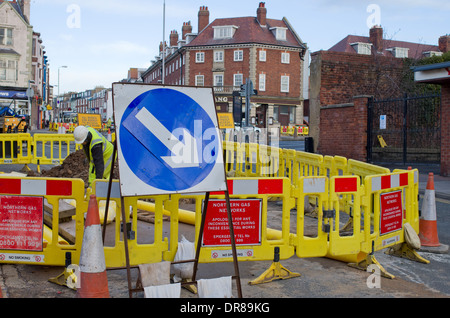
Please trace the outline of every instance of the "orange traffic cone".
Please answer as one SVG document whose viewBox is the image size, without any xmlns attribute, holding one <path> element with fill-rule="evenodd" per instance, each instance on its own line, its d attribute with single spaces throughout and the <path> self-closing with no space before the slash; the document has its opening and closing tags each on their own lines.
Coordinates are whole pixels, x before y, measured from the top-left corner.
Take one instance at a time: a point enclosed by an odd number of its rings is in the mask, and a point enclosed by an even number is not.
<svg viewBox="0 0 450 318">
<path fill-rule="evenodd" d="M 107 140 L 111 142 L 112 141 L 112 137 L 110 128 L 108 128 Z"/>
<path fill-rule="evenodd" d="M 448 249 L 447 245 L 440 244 L 438 237 L 437 223 L 436 212 L 435 193 L 434 182 L 434 173 L 429 173 L 426 189 L 422 204 L 421 215 L 419 222 L 419 236 L 421 243 L 421 250 L 433 252 L 441 252 L 445 253 Z M 444 249 L 441 251 L 439 250 Z"/>
<path fill-rule="evenodd" d="M 79 265 L 80 269 L 80 288 L 77 289 L 77 298 L 109 298 L 108 282 L 107 278 L 104 251 L 103 246 L 101 226 L 100 222 L 98 204 L 95 195 L 91 195 L 86 219 L 82 245 Z"/>
<path fill-rule="evenodd" d="M 419 237 L 421 241 L 421 245 L 426 246 L 430 246 L 435 247 L 440 245 L 439 243 L 437 231 L 436 213 L 435 194 L 434 181 L 434 177 L 433 173 L 429 173 L 425 195 L 422 204 L 421 216 L 419 222 Z"/>
</svg>

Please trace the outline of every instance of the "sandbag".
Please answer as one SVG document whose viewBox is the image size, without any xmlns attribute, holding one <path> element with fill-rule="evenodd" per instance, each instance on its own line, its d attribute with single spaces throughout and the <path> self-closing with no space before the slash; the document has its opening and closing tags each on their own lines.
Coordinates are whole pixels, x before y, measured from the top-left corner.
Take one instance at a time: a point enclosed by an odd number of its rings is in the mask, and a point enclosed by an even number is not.
<svg viewBox="0 0 450 318">
<path fill-rule="evenodd" d="M 410 248 L 415 249 L 417 250 L 421 248 L 421 244 L 420 239 L 416 232 L 415 231 L 409 223 L 405 223 L 404 226 L 404 230 L 405 240 L 407 244 Z"/>
<path fill-rule="evenodd" d="M 195 244 L 189 241 L 182 235 L 182 240 L 178 243 L 178 247 L 177 252 L 174 258 L 175 263 L 177 261 L 193 260 L 195 257 Z M 177 282 L 181 281 L 183 279 L 189 279 L 193 277 L 193 272 L 194 262 L 189 263 L 175 264 L 173 265 L 174 281 Z"/>
</svg>

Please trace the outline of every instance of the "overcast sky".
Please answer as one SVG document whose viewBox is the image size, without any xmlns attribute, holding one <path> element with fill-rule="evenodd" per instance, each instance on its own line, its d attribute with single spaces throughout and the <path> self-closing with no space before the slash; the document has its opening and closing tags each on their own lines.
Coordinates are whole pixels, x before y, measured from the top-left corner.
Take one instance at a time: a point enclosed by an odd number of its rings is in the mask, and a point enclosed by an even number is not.
<svg viewBox="0 0 450 318">
<path fill-rule="evenodd" d="M 163 37 L 163 0 L 31 0 L 31 22 L 35 31 L 40 33 L 51 66 L 51 85 L 55 86 L 54 93 L 58 94 L 58 68 L 65 65 L 68 69 L 60 69 L 60 92 L 75 91 L 79 92 L 99 86 L 111 87 L 111 83 L 127 77 L 128 69 L 132 67 L 147 68 L 158 53 L 159 45 Z M 266 0 L 267 17 L 273 19 L 287 18 L 301 39 L 306 42 L 311 52 L 328 49 L 349 34 L 368 36 L 370 26 L 374 23 L 381 24 L 387 39 L 437 45 L 439 37 L 450 33 L 450 0 L 336 0 Z M 198 11 L 201 6 L 208 6 L 210 13 L 210 22 L 218 18 L 255 16 L 260 0 L 166 0 L 166 41 L 169 41 L 170 30 L 177 30 L 180 35 L 183 22 L 191 21 L 194 33 L 198 32 Z"/>
</svg>

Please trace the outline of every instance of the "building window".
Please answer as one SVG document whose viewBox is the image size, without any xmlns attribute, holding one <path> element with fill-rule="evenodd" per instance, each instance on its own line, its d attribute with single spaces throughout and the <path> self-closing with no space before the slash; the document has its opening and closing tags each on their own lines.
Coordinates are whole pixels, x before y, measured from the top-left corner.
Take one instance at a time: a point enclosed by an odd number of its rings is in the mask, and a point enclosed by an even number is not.
<svg viewBox="0 0 450 318">
<path fill-rule="evenodd" d="M 261 91 L 265 91 L 266 89 L 266 74 L 262 73 L 259 76 L 259 90 Z"/>
<path fill-rule="evenodd" d="M 196 55 L 196 63 L 204 63 L 205 55 L 205 53 L 203 52 L 197 52 Z"/>
<path fill-rule="evenodd" d="M 228 39 L 233 37 L 238 27 L 236 26 L 215 26 L 214 28 L 213 26 L 214 32 L 214 39 Z"/>
<path fill-rule="evenodd" d="M 408 53 L 409 49 L 408 48 L 394 47 L 395 48 L 386 49 L 390 51 L 391 51 L 394 56 L 394 57 L 399 58 L 408 58 Z"/>
<path fill-rule="evenodd" d="M 195 86 L 204 86 L 204 75 L 196 75 L 195 78 Z"/>
<path fill-rule="evenodd" d="M 358 54 L 371 55 L 371 50 L 372 44 L 368 43 L 365 43 L 358 42 L 350 44 L 355 50 Z"/>
<path fill-rule="evenodd" d="M 243 61 L 243 51 L 241 50 L 238 50 L 234 51 L 234 61 Z"/>
<path fill-rule="evenodd" d="M 266 61 L 266 51 L 264 50 L 260 50 L 259 55 L 259 61 L 264 62 Z"/>
<path fill-rule="evenodd" d="M 243 83 L 243 74 L 234 74 L 234 80 L 233 82 L 235 87 L 240 87 Z"/>
<path fill-rule="evenodd" d="M 215 74 L 214 77 L 214 86 L 218 87 L 222 87 L 223 85 L 223 74 Z"/>
<path fill-rule="evenodd" d="M 288 93 L 289 91 L 289 80 L 290 80 L 289 76 L 281 76 L 281 92 L 285 92 Z"/>
<path fill-rule="evenodd" d="M 282 52 L 281 57 L 281 63 L 285 64 L 289 64 L 290 62 L 290 53 L 284 52 Z"/>
<path fill-rule="evenodd" d="M 214 51 L 214 62 L 224 62 L 224 51 L 222 50 L 216 50 L 218 51 Z"/>
<path fill-rule="evenodd" d="M 279 27 L 275 27 L 270 29 L 273 33 L 276 39 L 276 40 L 281 41 L 286 41 L 286 34 L 287 28 Z"/>
<path fill-rule="evenodd" d="M 0 60 L 0 81 L 17 81 L 18 79 L 18 74 L 17 61 L 11 60 Z"/>
<path fill-rule="evenodd" d="M 0 45 L 6 45 L 10 46 L 13 45 L 13 29 L 9 28 L 0 28 Z"/>
<path fill-rule="evenodd" d="M 274 105 L 273 108 L 273 118 L 274 122 L 278 122 L 279 120 L 279 106 Z"/>
<path fill-rule="evenodd" d="M 442 56 L 442 52 L 434 51 L 426 51 L 428 52 L 423 52 L 424 57 L 440 56 Z"/>
</svg>

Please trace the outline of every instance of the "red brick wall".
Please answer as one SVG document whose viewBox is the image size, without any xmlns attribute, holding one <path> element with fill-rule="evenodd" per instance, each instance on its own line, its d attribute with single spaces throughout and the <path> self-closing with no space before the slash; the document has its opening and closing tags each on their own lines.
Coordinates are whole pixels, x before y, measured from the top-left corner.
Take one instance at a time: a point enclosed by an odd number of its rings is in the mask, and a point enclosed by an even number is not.
<svg viewBox="0 0 450 318">
<path fill-rule="evenodd" d="M 450 176 L 450 83 L 442 85 L 441 94 L 441 112 L 442 116 L 441 121 L 441 176 Z"/>
<path fill-rule="evenodd" d="M 318 98 L 311 103 L 312 107 L 320 107 L 320 121 L 317 145 L 317 152 L 326 155 L 339 155 L 351 159 L 366 161 L 367 151 L 367 96 L 373 96 L 380 98 L 396 97 L 402 94 L 398 86 L 392 83 L 403 73 L 403 60 L 397 59 L 367 55 L 326 51 L 321 51 L 313 54 L 312 59 L 313 63 L 320 61 L 320 76 L 314 78 L 320 78 Z M 352 106 L 342 107 L 325 107 L 331 105 L 339 105 L 342 104 L 353 104 Z M 362 98 L 353 98 L 356 96 L 366 96 Z"/>
<path fill-rule="evenodd" d="M 379 56 L 375 58 L 370 55 L 365 55 L 339 52 L 321 51 L 322 64 L 321 85 L 320 100 L 322 105 L 328 105 L 346 103 L 350 102 L 354 96 L 363 95 L 371 95 L 377 98 L 385 98 L 402 96 L 403 92 L 398 89 L 397 85 L 392 82 L 400 76 L 403 69 L 403 63 L 402 59 L 387 58 Z"/>
<path fill-rule="evenodd" d="M 342 156 L 351 159 L 366 161 L 367 151 L 366 153 L 367 139 L 367 107 L 368 97 L 355 97 L 353 103 L 339 106 L 322 107 L 320 117 L 320 143 L 318 148 L 318 152 L 324 155 L 337 156 Z"/>
</svg>

